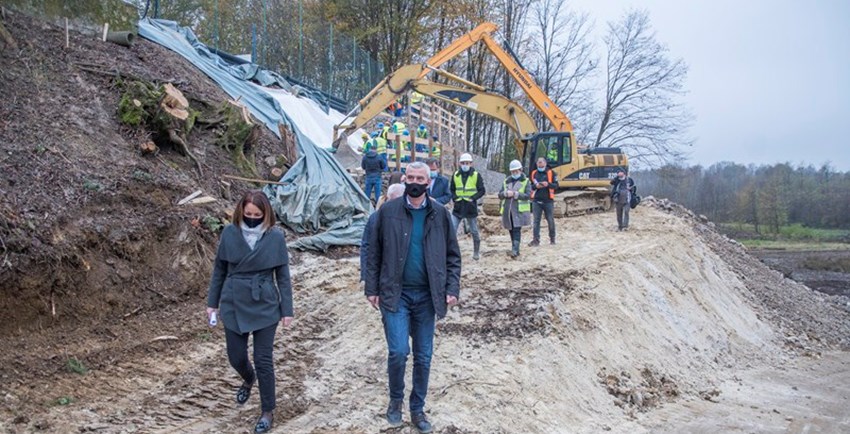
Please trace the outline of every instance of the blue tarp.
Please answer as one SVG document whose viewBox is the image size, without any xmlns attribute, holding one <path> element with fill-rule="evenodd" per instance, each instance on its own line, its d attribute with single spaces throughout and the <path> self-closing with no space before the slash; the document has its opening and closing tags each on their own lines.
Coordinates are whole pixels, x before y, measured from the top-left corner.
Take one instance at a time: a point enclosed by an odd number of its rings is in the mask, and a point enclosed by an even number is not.
<svg viewBox="0 0 850 434">
<path fill-rule="evenodd" d="M 262 82 L 277 84 L 285 88 L 285 82 L 279 75 L 263 70 L 251 64 L 234 65 L 224 60 L 199 41 L 190 29 L 178 26 L 174 21 L 146 18 L 139 21 L 139 35 L 181 55 L 221 86 L 224 91 L 244 104 L 254 116 L 280 138 L 278 124 L 286 125 L 295 133 L 299 158 L 280 181 L 291 184 L 275 187 L 267 186 L 264 190 L 271 200 L 281 222 L 299 234 L 317 234 L 300 238 L 290 245 L 300 249 L 326 250 L 330 245 L 359 245 L 362 232 L 372 204 L 360 188 L 329 152 L 318 147 L 293 124 L 277 101 L 247 80 L 259 78 Z"/>
</svg>

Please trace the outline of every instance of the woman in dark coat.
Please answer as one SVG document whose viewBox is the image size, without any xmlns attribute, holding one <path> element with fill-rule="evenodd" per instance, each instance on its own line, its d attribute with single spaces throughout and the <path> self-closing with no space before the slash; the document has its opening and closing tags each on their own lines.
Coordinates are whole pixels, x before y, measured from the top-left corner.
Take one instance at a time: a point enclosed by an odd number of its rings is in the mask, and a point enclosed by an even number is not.
<svg viewBox="0 0 850 434">
<path fill-rule="evenodd" d="M 275 216 L 268 199 L 261 191 L 249 191 L 242 198 L 234 211 L 232 224 L 226 226 L 222 233 L 215 260 L 208 294 L 207 315 L 216 314 L 224 324 L 228 358 L 231 365 L 244 380 L 236 394 L 236 404 L 244 404 L 249 398 L 254 382 L 258 379 L 262 413 L 255 426 L 256 434 L 271 430 L 275 405 L 275 379 L 272 353 L 275 333 L 279 322 L 288 328 L 293 318 L 293 307 L 287 248 L 284 235 L 281 230 L 275 227 Z M 248 338 L 252 333 L 254 337 L 254 368 L 249 360 L 247 352 Z"/>
</svg>

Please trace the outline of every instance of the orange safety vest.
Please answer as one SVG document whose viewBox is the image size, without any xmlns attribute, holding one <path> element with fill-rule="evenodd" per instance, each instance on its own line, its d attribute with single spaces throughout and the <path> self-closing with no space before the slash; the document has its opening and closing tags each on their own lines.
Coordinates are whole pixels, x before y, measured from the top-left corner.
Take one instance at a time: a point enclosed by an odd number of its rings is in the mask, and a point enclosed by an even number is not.
<svg viewBox="0 0 850 434">
<path fill-rule="evenodd" d="M 547 170 L 547 175 L 549 186 L 552 182 L 553 172 L 551 169 Z M 547 187 L 548 192 L 549 190 L 549 195 L 550 199 L 554 199 L 555 195 L 554 192 L 554 188 L 550 187 Z M 539 171 L 536 169 L 532 171 L 531 175 L 531 179 L 536 181 L 536 175 Z M 540 190 L 535 190 L 535 199 L 536 197 L 536 192 Z"/>
</svg>

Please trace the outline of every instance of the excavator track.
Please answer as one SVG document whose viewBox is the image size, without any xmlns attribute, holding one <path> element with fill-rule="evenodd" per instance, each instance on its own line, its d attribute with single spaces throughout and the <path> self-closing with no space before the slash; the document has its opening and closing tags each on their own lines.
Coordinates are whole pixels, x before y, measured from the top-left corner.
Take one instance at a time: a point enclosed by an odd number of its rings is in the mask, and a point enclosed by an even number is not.
<svg viewBox="0 0 850 434">
<path fill-rule="evenodd" d="M 572 217 L 602 212 L 608 212 L 611 208 L 611 202 L 608 189 L 599 187 L 601 188 L 589 188 L 581 190 L 568 190 L 557 193 L 555 197 L 555 218 L 568 217 Z M 489 216 L 500 216 L 500 201 L 497 195 L 488 195 L 484 197 L 483 208 L 484 213 Z"/>
</svg>

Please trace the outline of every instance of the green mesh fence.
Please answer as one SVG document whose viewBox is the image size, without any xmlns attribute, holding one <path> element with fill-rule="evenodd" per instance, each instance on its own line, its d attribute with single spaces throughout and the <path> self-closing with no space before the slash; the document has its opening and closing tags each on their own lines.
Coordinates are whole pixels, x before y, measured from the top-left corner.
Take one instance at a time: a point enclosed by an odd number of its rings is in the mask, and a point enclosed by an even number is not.
<svg viewBox="0 0 850 434">
<path fill-rule="evenodd" d="M 350 107 L 384 77 L 383 67 L 350 36 L 335 29 L 332 23 L 316 13 L 317 8 L 308 6 L 316 4 L 298 0 L 135 0 L 141 14 L 147 9 L 148 16 L 173 20 L 182 25 L 191 27 L 198 37 L 209 46 L 234 54 L 252 55 L 254 62 L 265 68 L 279 72 L 348 102 Z"/>
</svg>

